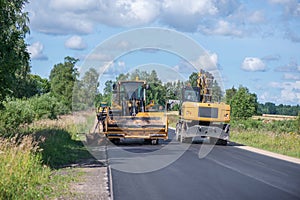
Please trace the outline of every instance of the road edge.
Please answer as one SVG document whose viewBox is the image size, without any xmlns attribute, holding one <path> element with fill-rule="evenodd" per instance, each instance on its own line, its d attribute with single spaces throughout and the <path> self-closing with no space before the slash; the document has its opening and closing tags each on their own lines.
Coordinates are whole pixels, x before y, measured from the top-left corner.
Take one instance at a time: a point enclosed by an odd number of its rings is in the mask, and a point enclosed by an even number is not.
<svg viewBox="0 0 300 200">
<path fill-rule="evenodd" d="M 292 163 L 299 164 L 300 166 L 300 159 L 284 155 L 277 153 L 271 152 L 266 150 L 260 149 L 253 147 L 249 146 L 245 146 L 241 145 L 242 146 L 233 146 L 233 147 L 245 150 L 256 153 L 267 156 L 278 159 L 285 161 L 287 161 Z"/>
<path fill-rule="evenodd" d="M 112 173 L 109 161 L 108 154 L 108 149 L 107 142 L 105 146 L 106 156 L 107 169 L 107 173 L 108 185 L 109 189 L 108 190 L 110 199 L 109 197 L 109 199 L 112 200 L 114 199 L 113 192 L 112 174 Z"/>
</svg>

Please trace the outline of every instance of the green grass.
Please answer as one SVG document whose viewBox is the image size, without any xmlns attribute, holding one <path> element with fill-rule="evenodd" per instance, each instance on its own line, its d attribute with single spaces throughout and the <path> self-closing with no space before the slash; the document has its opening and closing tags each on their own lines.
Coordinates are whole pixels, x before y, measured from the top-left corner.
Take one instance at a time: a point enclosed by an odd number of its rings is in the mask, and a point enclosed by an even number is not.
<svg viewBox="0 0 300 200">
<path fill-rule="evenodd" d="M 44 199 L 45 195 L 51 193 L 51 188 L 47 186 L 51 172 L 50 168 L 46 166 L 42 165 L 42 160 L 40 154 L 36 152 L 37 148 L 36 144 L 32 142 L 32 137 L 24 137 L 22 141 L 11 140 L 3 139 L 0 140 L 0 184 L 0 199 Z"/>
<path fill-rule="evenodd" d="M 38 145 L 42 149 L 41 154 L 43 163 L 55 169 L 67 166 L 79 162 L 84 159 L 91 158 L 92 157 L 82 142 L 71 138 L 71 134 L 65 130 L 61 129 L 48 129 L 46 130 L 41 130 L 36 132 L 36 137 L 43 141 Z"/>
<path fill-rule="evenodd" d="M 230 140 L 234 142 L 249 146 L 289 156 L 300 158 L 300 138 L 298 120 L 269 121 L 257 120 L 251 119 L 246 120 L 232 121 L 231 125 L 232 125 Z"/>
<path fill-rule="evenodd" d="M 74 120 L 72 116 L 63 117 L 59 120 L 44 120 L 33 123 L 30 127 L 25 129 L 17 136 L 13 138 L 0 138 L 0 200 L 13 199 L 56 199 L 68 193 L 70 182 L 76 181 L 81 177 L 80 173 L 72 171 L 72 168 L 69 169 L 63 168 L 72 164 L 80 163 L 83 159 L 91 159 L 92 157 L 81 141 L 78 138 L 78 126 L 82 130 L 87 128 L 92 121 L 92 115 L 86 115 L 78 121 Z"/>
</svg>

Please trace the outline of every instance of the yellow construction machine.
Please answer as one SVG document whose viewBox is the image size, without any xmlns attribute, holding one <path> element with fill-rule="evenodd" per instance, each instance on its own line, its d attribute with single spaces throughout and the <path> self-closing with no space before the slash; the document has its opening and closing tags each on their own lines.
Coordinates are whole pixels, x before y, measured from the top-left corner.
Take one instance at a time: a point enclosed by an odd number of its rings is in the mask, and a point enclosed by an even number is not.
<svg viewBox="0 0 300 200">
<path fill-rule="evenodd" d="M 113 85 L 112 104 L 110 107 L 103 108 L 97 115 L 101 125 L 99 127 L 109 140 L 114 143 L 118 143 L 124 139 L 144 139 L 145 143 L 158 144 L 159 139 L 168 140 L 168 121 L 166 113 L 162 110 L 153 110 L 154 104 L 153 100 L 146 106 L 146 92 L 149 87 L 145 81 L 141 80 L 136 80 L 134 81 L 119 81 Z"/>
<path fill-rule="evenodd" d="M 176 137 L 178 141 L 183 142 L 196 140 L 197 138 L 201 140 L 209 139 L 210 142 L 216 144 L 227 145 L 229 140 L 230 126 L 229 124 L 230 120 L 230 105 L 223 103 L 216 102 L 212 102 L 212 86 L 214 77 L 210 74 L 201 70 L 198 74 L 197 83 L 197 87 L 185 86 L 182 90 L 182 101 L 179 120 L 176 126 Z"/>
</svg>

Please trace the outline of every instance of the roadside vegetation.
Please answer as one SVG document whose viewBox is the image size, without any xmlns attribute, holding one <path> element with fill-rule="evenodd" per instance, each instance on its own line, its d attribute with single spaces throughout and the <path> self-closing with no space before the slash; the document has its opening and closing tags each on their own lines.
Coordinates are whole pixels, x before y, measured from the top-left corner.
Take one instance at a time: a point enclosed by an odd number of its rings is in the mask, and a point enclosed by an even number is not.
<svg viewBox="0 0 300 200">
<path fill-rule="evenodd" d="M 12 137 L 7 138 L 1 137 L 0 142 L 0 199 L 40 199 L 57 198 L 61 196 L 68 196 L 69 187 L 69 183 L 80 179 L 80 174 L 74 174 L 72 168 L 66 169 L 68 167 L 85 160 L 93 158 L 83 144 L 79 139 L 80 135 L 78 134 L 80 130 L 84 130 L 93 123 L 90 112 L 78 117 L 71 115 L 61 116 L 59 120 L 43 119 L 35 122 L 24 129 L 20 128 L 19 133 Z M 87 118 L 82 118 L 84 116 Z"/>
<path fill-rule="evenodd" d="M 231 141 L 232 141 L 245 145 L 250 146 L 269 151 L 289 156 L 300 158 L 300 135 L 292 132 L 290 133 L 285 133 L 265 132 L 257 130 L 237 131 L 233 129 L 231 132 Z"/>
<path fill-rule="evenodd" d="M 300 116 L 295 120 L 282 120 L 278 121 L 272 120 L 262 120 L 252 119 L 232 121 L 231 137 L 231 141 L 241 144 L 250 146 L 270 151 L 281 154 L 300 158 L 300 129 L 299 131 L 300 123 Z"/>
</svg>

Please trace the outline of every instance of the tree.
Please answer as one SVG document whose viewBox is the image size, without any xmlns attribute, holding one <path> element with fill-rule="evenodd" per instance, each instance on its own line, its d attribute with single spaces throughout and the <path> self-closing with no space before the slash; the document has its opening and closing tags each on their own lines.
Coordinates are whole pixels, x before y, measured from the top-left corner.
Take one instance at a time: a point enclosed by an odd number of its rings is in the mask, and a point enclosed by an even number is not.
<svg viewBox="0 0 300 200">
<path fill-rule="evenodd" d="M 114 82 L 110 80 L 109 80 L 105 82 L 104 95 L 103 93 L 101 101 L 106 102 L 110 105 L 111 105 L 112 101 L 112 91 Z"/>
<path fill-rule="evenodd" d="M 276 105 L 275 104 L 270 102 L 266 102 L 265 105 L 266 109 L 268 114 L 276 114 Z"/>
<path fill-rule="evenodd" d="M 231 115 L 233 119 L 245 119 L 251 117 L 257 113 L 257 106 L 258 108 L 257 98 L 256 94 L 253 94 L 249 92 L 248 88 L 240 86 L 236 93 L 233 96 L 230 102 L 231 108 Z"/>
<path fill-rule="evenodd" d="M 31 97 L 35 95 L 41 95 L 50 92 L 50 82 L 45 78 L 41 78 L 40 76 L 31 74 L 29 74 L 26 76 L 26 80 L 17 80 L 18 88 L 14 93 L 14 96 L 18 98 L 26 97 L 27 98 Z"/>
<path fill-rule="evenodd" d="M 29 28 L 27 24 L 29 23 L 28 13 L 24 13 L 23 9 L 25 4 L 29 2 L 26 0 L 0 0 L 0 25 L 1 29 L 0 34 L 0 95 L 0 101 L 2 101 L 7 95 L 14 96 L 14 92 L 18 90 L 18 81 L 22 80 L 26 80 L 26 76 L 30 70 L 29 61 L 30 57 L 26 47 L 25 41 L 24 39 L 27 33 L 29 33 Z"/>
<path fill-rule="evenodd" d="M 93 107 L 95 102 L 95 98 L 97 93 L 97 89 L 99 85 L 98 81 L 99 75 L 99 73 L 94 68 L 90 68 L 84 75 L 82 79 L 77 81 L 76 82 L 74 86 L 73 99 L 73 109 L 80 110 Z"/>
<path fill-rule="evenodd" d="M 222 98 L 223 94 L 223 93 L 219 85 L 218 84 L 218 83 L 215 79 L 212 86 L 212 102 L 220 102 Z"/>
<path fill-rule="evenodd" d="M 75 67 L 76 62 L 79 60 L 71 57 L 65 57 L 64 62 L 65 63 L 60 63 L 53 66 L 55 67 L 51 70 L 50 74 L 51 94 L 61 101 L 64 104 L 71 110 L 72 108 L 72 101 L 73 89 L 76 79 L 77 81 L 78 72 L 76 68 Z"/>
<path fill-rule="evenodd" d="M 225 101 L 227 104 L 231 104 L 231 101 L 233 97 L 237 92 L 237 89 L 234 88 L 234 85 L 231 89 L 227 89 L 226 92 L 225 97 Z"/>
<path fill-rule="evenodd" d="M 198 73 L 194 72 L 189 76 L 189 83 L 192 87 L 196 87 L 197 85 Z"/>
</svg>

